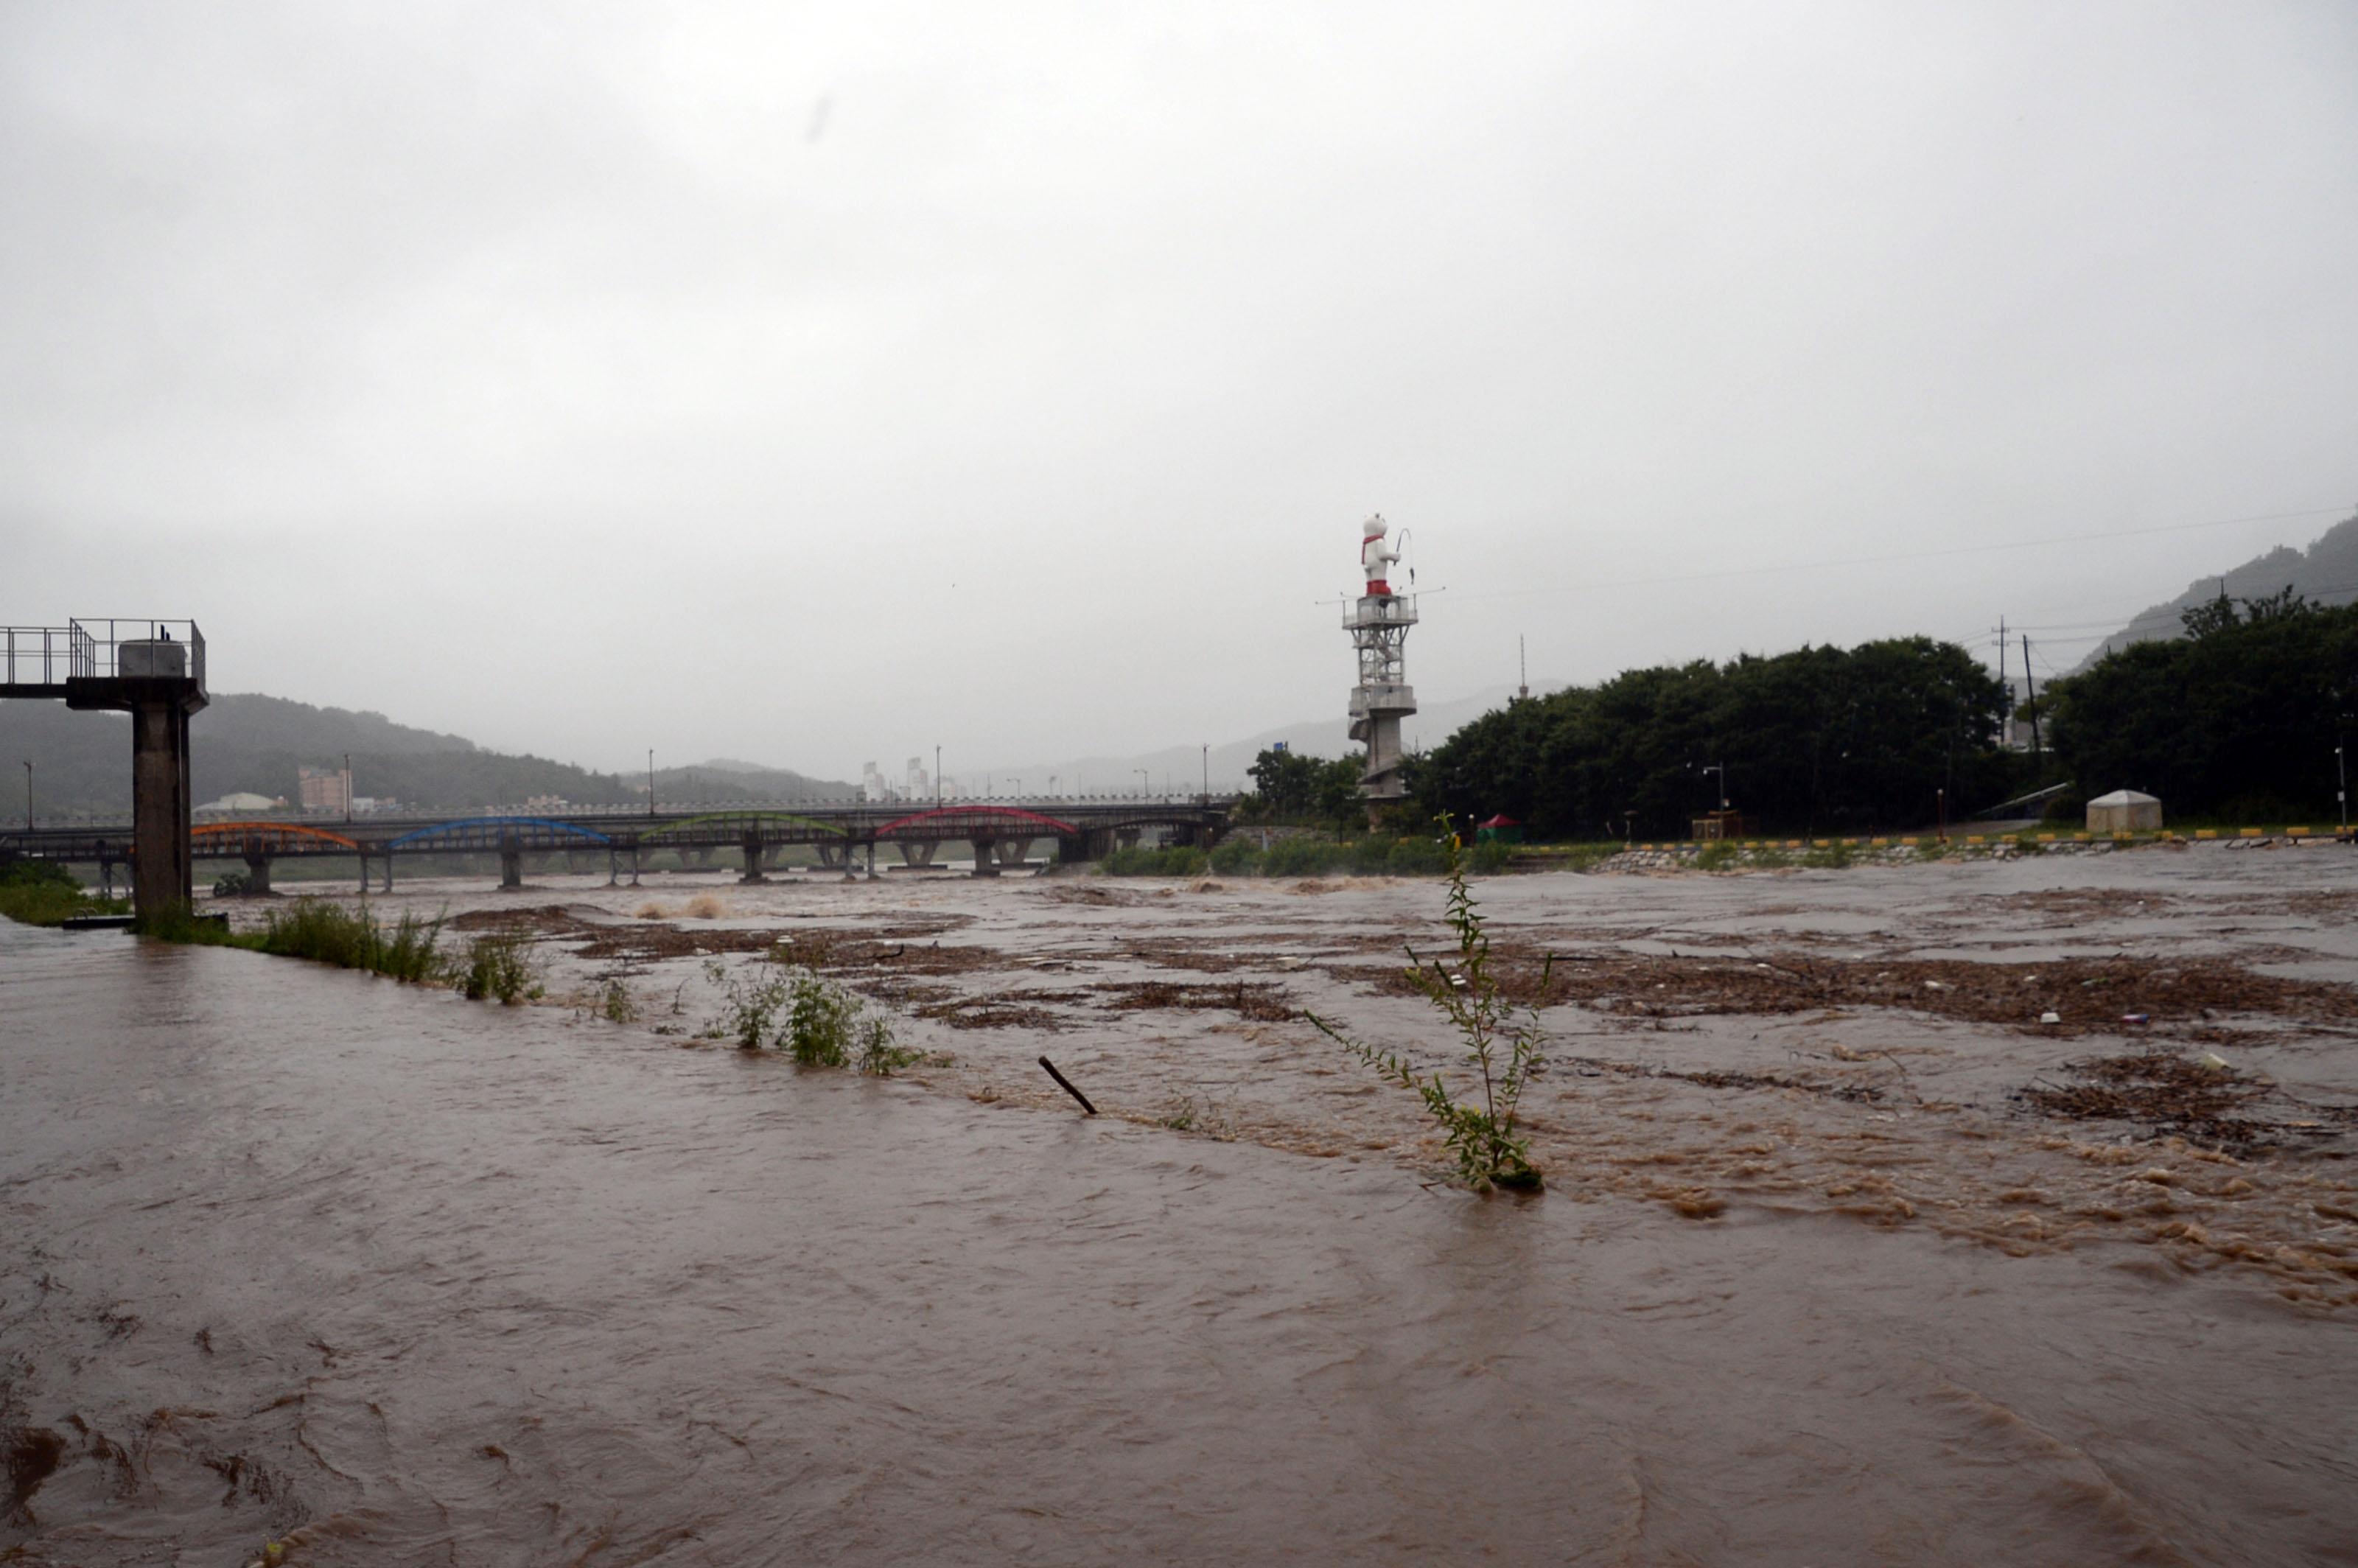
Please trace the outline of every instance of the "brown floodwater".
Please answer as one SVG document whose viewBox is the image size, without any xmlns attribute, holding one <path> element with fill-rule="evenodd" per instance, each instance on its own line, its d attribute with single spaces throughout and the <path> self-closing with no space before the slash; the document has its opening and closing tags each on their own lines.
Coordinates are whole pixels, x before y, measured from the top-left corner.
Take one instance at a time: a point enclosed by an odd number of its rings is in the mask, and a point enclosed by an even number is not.
<svg viewBox="0 0 2358 1568">
<path fill-rule="evenodd" d="M 507 1009 L 262 956 L 0 926 L 0 1562 L 240 1563 L 276 1538 L 297 1563 L 2267 1563 L 2358 1562 L 2358 1320 L 2131 1247 L 2011 1254 L 1967 1237 L 1776 1202 L 1739 1203 L 1704 1222 L 1611 1190 L 1489 1201 L 1424 1183 L 1395 1158 L 1323 1158 L 789 1065 L 532 1007 Z"/>
</svg>

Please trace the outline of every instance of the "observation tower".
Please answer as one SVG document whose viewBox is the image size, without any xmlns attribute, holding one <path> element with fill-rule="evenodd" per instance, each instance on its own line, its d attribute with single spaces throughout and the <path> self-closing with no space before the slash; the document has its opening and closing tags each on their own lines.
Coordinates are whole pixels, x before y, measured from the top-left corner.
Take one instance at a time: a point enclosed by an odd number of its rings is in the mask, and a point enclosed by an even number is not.
<svg viewBox="0 0 2358 1568">
<path fill-rule="evenodd" d="M 1401 719 L 1417 710 L 1413 693 L 1405 679 L 1403 655 L 1405 635 L 1418 620 L 1413 600 L 1392 590 L 1388 573 L 1401 557 L 1388 544 L 1388 524 L 1377 514 L 1363 524 L 1362 561 L 1365 592 L 1345 617 L 1342 626 L 1350 633 L 1357 658 L 1357 683 L 1349 697 L 1350 738 L 1368 747 L 1360 788 L 1372 819 L 1381 804 L 1404 798 L 1406 793 L 1401 775 Z"/>
</svg>

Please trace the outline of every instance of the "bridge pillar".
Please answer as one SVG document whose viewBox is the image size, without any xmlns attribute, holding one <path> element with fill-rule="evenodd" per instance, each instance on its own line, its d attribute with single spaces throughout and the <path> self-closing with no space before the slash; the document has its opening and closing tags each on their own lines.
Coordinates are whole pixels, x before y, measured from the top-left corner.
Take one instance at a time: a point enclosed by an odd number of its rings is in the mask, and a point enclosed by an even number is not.
<svg viewBox="0 0 2358 1568">
<path fill-rule="evenodd" d="M 932 840 L 922 841 L 903 840 L 898 845 L 904 865 L 913 868 L 924 868 L 931 865 L 939 844 Z"/>
<path fill-rule="evenodd" d="M 270 875 L 270 858 L 267 854 L 250 850 L 243 856 L 247 871 L 245 888 L 248 894 L 265 895 L 272 892 Z"/>
<path fill-rule="evenodd" d="M 850 847 L 841 842 L 829 843 L 822 841 L 814 846 L 822 868 L 831 870 L 848 867 L 852 851 Z"/>
<path fill-rule="evenodd" d="M 1120 848 L 1126 849 L 1138 848 L 1142 831 L 1136 827 L 1115 828 L 1112 835 L 1115 842 Z"/>
<path fill-rule="evenodd" d="M 1075 835 L 1059 835 L 1057 840 L 1057 861 L 1062 864 L 1078 864 L 1088 860 L 1089 837 L 1086 834 Z"/>
<path fill-rule="evenodd" d="M 395 857 L 389 847 L 384 853 L 384 870 L 383 891 L 387 893 L 393 892 L 394 885 L 394 868 Z M 365 862 L 363 862 L 363 877 L 365 880 Z"/>
<path fill-rule="evenodd" d="M 189 905 L 193 897 L 193 861 L 190 812 L 189 710 L 180 701 L 141 701 L 132 702 L 134 825 L 133 893 L 135 914 L 145 920 L 173 905 Z"/>
<path fill-rule="evenodd" d="M 1027 838 L 1001 839 L 997 846 L 998 861 L 1002 866 L 1021 866 L 1027 858 L 1032 840 Z"/>
<path fill-rule="evenodd" d="M 974 870 L 972 874 L 977 877 L 994 877 L 1000 875 L 1000 868 L 993 856 L 997 841 L 995 838 L 976 837 L 970 839 L 974 856 Z"/>
<path fill-rule="evenodd" d="M 511 842 L 503 842 L 499 850 L 502 876 L 501 887 L 504 890 L 520 889 L 523 885 L 523 850 Z"/>
<path fill-rule="evenodd" d="M 748 831 L 740 842 L 743 861 L 743 872 L 740 880 L 744 884 L 763 883 L 767 880 L 763 871 L 763 857 L 764 848 L 757 832 Z"/>
</svg>

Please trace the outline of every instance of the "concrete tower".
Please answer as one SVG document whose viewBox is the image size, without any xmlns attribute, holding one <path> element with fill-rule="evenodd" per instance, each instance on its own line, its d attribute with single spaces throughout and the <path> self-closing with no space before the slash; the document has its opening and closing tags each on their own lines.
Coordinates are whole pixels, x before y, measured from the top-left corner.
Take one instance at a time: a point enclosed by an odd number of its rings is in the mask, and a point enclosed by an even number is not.
<svg viewBox="0 0 2358 1568">
<path fill-rule="evenodd" d="M 1360 788 L 1372 817 L 1381 804 L 1405 797 L 1401 773 L 1401 719 L 1417 710 L 1413 692 L 1404 678 L 1403 649 L 1406 633 L 1418 619 L 1412 600 L 1393 591 L 1388 572 L 1401 557 L 1387 544 L 1388 526 L 1379 514 L 1363 524 L 1362 564 L 1366 591 L 1344 620 L 1357 654 L 1357 682 L 1349 697 L 1350 737 L 1368 748 Z"/>
</svg>

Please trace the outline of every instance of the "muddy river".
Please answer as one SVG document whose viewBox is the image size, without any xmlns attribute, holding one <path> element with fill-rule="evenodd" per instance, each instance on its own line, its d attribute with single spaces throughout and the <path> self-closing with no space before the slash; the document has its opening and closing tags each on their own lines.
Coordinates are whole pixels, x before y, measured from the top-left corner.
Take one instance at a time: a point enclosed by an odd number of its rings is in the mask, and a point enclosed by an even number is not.
<svg viewBox="0 0 2358 1568">
<path fill-rule="evenodd" d="M 1550 1062 L 1527 1102 L 1549 1194 L 1483 1199 L 1437 1182 L 1438 1151 L 1415 1110 L 1300 1021 L 1301 1010 L 1437 1065 L 1447 1044 L 1398 979 L 1400 943 L 1439 941 L 1439 888 L 1416 882 L 1130 882 L 1099 879 L 653 880 L 636 889 L 551 874 L 519 893 L 457 881 L 407 886 L 386 903 L 532 937 L 546 995 L 514 1008 L 246 953 L 0 928 L 0 1563 L 242 1564 L 275 1540 L 291 1563 L 2358 1563 L 2358 857 L 2201 850 L 1801 873 L 1505 878 L 1482 886 L 1508 980 L 1541 1007 Z M 888 1005 L 925 1063 L 890 1081 L 803 1069 L 709 1039 L 722 980 L 777 957 L 813 966 Z M 1106 1110 L 1085 1119 L 1033 1064 L 1045 1051 Z"/>
</svg>

